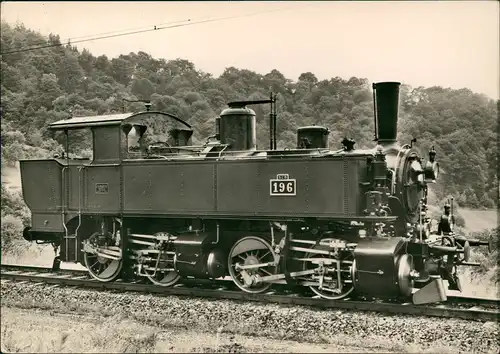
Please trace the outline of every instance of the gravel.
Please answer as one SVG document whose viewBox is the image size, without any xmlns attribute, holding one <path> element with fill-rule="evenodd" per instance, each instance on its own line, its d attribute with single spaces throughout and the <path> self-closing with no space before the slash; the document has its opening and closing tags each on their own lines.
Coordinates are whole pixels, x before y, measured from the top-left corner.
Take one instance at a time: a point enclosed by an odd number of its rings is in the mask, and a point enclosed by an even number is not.
<svg viewBox="0 0 500 354">
<path fill-rule="evenodd" d="M 26 308 L 41 308 L 63 313 L 89 313 L 120 319 L 130 318 L 155 327 L 197 329 L 201 331 L 263 336 L 276 339 L 294 340 L 303 342 L 349 344 L 354 340 L 368 348 L 389 348 L 407 352 L 457 352 L 498 353 L 500 349 L 498 323 L 468 321 L 456 319 L 443 319 L 347 311 L 315 309 L 305 307 L 255 303 L 244 303 L 227 300 L 196 299 L 172 296 L 166 297 L 133 293 L 118 293 L 44 285 L 8 282 L 2 281 L 1 286 L 2 306 Z"/>
</svg>

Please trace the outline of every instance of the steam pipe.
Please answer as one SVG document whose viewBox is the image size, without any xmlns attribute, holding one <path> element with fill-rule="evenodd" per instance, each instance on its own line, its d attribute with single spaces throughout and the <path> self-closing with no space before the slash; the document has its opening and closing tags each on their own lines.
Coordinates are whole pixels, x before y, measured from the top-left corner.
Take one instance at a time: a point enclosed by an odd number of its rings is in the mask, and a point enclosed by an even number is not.
<svg viewBox="0 0 500 354">
<path fill-rule="evenodd" d="M 372 86 L 373 97 L 374 117 L 374 141 L 377 141 L 378 139 L 378 131 L 377 127 L 378 125 L 377 120 L 378 122 L 377 115 L 376 94 L 375 93 L 375 91 L 376 86 L 375 82 Z"/>
<path fill-rule="evenodd" d="M 271 91 L 269 100 L 263 100 L 241 101 L 234 101 L 228 103 L 229 108 L 242 108 L 248 105 L 263 104 L 270 103 L 270 107 L 269 120 L 270 120 L 269 127 L 270 128 L 269 137 L 270 144 L 269 149 L 272 150 L 276 149 L 276 93 L 274 96 Z"/>
<path fill-rule="evenodd" d="M 273 145 L 273 140 L 274 134 L 273 136 L 274 127 L 273 112 L 272 107 L 273 109 L 272 96 L 272 92 L 270 95 L 270 103 L 271 107 L 269 114 L 269 149 L 272 150 L 273 150 L 274 143 Z"/>
<path fill-rule="evenodd" d="M 272 149 L 276 150 L 277 148 L 277 114 L 276 97 L 276 93 L 273 100 L 273 97 L 271 97 L 271 98 L 273 102 L 273 132 L 274 148 Z M 272 96 L 272 92 L 271 95 Z"/>
</svg>

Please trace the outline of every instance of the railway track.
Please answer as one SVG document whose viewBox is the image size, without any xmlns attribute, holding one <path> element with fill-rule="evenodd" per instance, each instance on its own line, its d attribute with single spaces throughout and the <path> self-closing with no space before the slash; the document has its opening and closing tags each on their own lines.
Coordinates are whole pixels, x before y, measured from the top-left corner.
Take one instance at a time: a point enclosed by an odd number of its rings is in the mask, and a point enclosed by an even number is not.
<svg viewBox="0 0 500 354">
<path fill-rule="evenodd" d="M 135 292 L 156 294 L 162 296 L 173 296 L 200 297 L 214 299 L 225 299 L 241 301 L 249 301 L 295 305 L 344 310 L 368 311 L 391 314 L 453 318 L 480 321 L 500 321 L 500 300 L 452 296 L 448 296 L 448 303 L 421 305 L 381 302 L 348 300 L 333 301 L 310 296 L 282 291 L 277 287 L 275 291 L 257 295 L 250 294 L 235 290 L 234 284 L 229 281 L 186 281 L 173 287 L 167 288 L 140 282 L 125 282 L 120 280 L 109 283 L 100 282 L 90 277 L 85 270 L 78 270 L 62 269 L 57 272 L 51 272 L 51 268 L 2 264 L 0 279 L 4 281 L 41 283 L 102 290 L 111 290 L 123 292 Z"/>
</svg>

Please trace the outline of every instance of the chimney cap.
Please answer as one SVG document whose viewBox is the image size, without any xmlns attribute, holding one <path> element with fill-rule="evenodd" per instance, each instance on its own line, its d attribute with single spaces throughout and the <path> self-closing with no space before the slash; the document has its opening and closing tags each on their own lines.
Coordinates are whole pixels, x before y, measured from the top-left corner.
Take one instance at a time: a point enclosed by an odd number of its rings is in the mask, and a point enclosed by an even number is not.
<svg viewBox="0 0 500 354">
<path fill-rule="evenodd" d="M 373 88 L 376 88 L 377 86 L 394 85 L 401 85 L 401 82 L 395 81 L 384 81 L 380 82 L 374 82 L 372 85 Z"/>
</svg>

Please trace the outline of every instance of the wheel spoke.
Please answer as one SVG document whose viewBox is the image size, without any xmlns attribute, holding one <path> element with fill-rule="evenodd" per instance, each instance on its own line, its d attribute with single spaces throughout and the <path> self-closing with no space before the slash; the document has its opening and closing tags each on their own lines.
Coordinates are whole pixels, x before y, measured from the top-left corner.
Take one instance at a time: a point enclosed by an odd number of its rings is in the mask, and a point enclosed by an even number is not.
<svg viewBox="0 0 500 354">
<path fill-rule="evenodd" d="M 260 268 L 259 271 L 266 273 L 268 275 L 272 275 L 272 273 L 263 268 Z"/>
<path fill-rule="evenodd" d="M 259 261 L 262 261 L 265 257 L 271 253 L 270 251 L 269 251 L 265 253 L 264 256 L 259 257 Z"/>
<path fill-rule="evenodd" d="M 181 279 L 180 275 L 174 270 L 162 270 L 161 268 L 156 270 L 156 274 L 153 269 L 153 271 L 146 271 L 147 277 L 153 284 L 165 287 L 173 286 Z M 166 252 L 165 253 L 166 249 L 161 249 L 159 256 L 160 258 L 159 265 L 160 268 L 164 264 L 168 266 L 169 260 L 172 261 Z M 156 268 L 158 254 L 153 257 L 155 259 L 149 265 Z M 161 236 L 165 234 L 161 232 L 154 235 L 157 236 Z M 150 246 L 149 249 L 155 249 L 155 246 Z"/>
<path fill-rule="evenodd" d="M 270 283 L 256 283 L 256 276 L 261 274 L 272 275 L 277 273 L 277 267 L 266 267 L 254 268 L 243 270 L 235 270 L 236 263 L 240 263 L 242 265 L 252 265 L 264 263 L 263 259 L 272 255 L 274 255 L 271 245 L 263 238 L 254 236 L 248 236 L 237 241 L 231 250 L 228 259 L 228 267 L 230 275 L 237 286 L 245 292 L 254 293 L 261 293 L 267 291 L 271 285 Z M 248 283 L 248 277 L 250 278 L 252 282 Z M 244 272 L 249 276 L 243 276 Z M 263 256 L 258 255 L 263 254 Z"/>
<path fill-rule="evenodd" d="M 116 280 L 120 276 L 123 264 L 121 259 L 119 260 L 114 260 L 105 258 L 101 258 L 94 254 L 84 252 L 84 262 L 87 269 L 90 275 L 95 279 L 99 281 L 106 282 L 110 282 Z M 88 242 L 91 244 L 93 244 L 99 235 L 96 233 L 89 237 Z"/>
<path fill-rule="evenodd" d="M 324 267 L 334 267 L 334 273 L 323 274 L 323 282 L 321 290 L 319 286 L 310 286 L 311 291 L 324 298 L 335 300 L 341 299 L 347 297 L 354 289 L 353 284 L 346 283 L 338 284 L 337 281 L 338 277 L 337 260 L 343 261 L 346 260 L 353 260 L 352 254 L 348 251 L 344 250 L 340 250 L 338 255 L 336 257 L 332 256 L 318 255 L 311 253 L 306 255 L 306 258 L 323 258 L 328 257 L 334 261 L 332 266 L 324 265 Z M 317 245 L 313 247 L 313 249 L 330 248 L 325 244 L 331 244 L 329 243 L 335 239 L 325 238 L 318 242 L 326 245 L 322 246 Z M 313 268 L 318 266 L 304 261 L 304 270 Z M 345 278 L 346 274 L 350 275 L 350 272 L 345 272 L 341 272 L 341 281 L 346 280 Z M 342 268 L 342 262 L 340 270 L 346 270 L 346 268 Z"/>
</svg>

